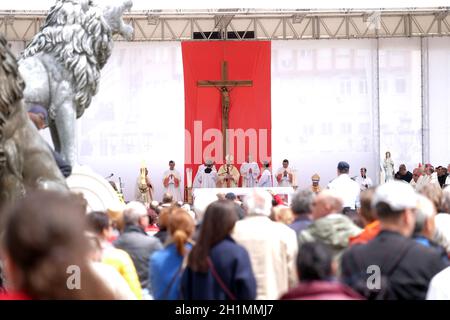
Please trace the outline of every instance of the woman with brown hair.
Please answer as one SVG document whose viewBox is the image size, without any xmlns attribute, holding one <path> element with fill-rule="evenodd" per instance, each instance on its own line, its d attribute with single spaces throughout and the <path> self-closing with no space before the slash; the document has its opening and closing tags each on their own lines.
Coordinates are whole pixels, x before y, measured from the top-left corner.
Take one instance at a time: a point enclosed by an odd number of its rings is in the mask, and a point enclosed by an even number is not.
<svg viewBox="0 0 450 320">
<path fill-rule="evenodd" d="M 229 201 L 222 200 L 211 203 L 206 210 L 198 239 L 189 256 L 187 266 L 182 278 L 182 288 L 183 298 L 187 300 L 197 300 L 201 299 L 214 300 L 256 299 L 256 281 L 252 269 L 248 252 L 234 241 L 230 236 L 237 219 L 233 203 Z"/>
<path fill-rule="evenodd" d="M 149 277 L 151 280 L 154 300 L 174 300 L 179 299 L 180 295 L 179 286 L 183 268 L 183 263 L 187 254 L 192 249 L 191 238 L 195 229 L 194 219 L 183 209 L 177 208 L 172 211 L 168 216 L 167 227 L 169 233 L 168 244 L 164 249 L 156 252 L 150 257 L 149 272 Z"/>
<path fill-rule="evenodd" d="M 85 208 L 70 195 L 46 191 L 39 191 L 24 198 L 13 207 L 7 211 L 2 240 L 2 258 L 8 290 L 12 294 L 18 292 L 31 299 L 114 299 L 113 294 L 92 269 L 89 259 L 89 244 L 85 235 Z"/>
<path fill-rule="evenodd" d="M 161 243 L 165 244 L 169 234 L 168 231 L 168 221 L 173 209 L 172 207 L 168 208 L 163 208 L 159 214 L 158 219 L 158 223 L 159 231 L 153 235 L 157 238 L 161 241 Z"/>
</svg>

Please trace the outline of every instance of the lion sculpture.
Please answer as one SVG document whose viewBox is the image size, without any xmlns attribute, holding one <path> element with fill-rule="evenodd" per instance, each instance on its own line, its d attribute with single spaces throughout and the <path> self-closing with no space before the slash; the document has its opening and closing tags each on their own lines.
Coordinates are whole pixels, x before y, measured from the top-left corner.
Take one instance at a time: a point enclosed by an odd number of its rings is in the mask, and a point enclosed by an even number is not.
<svg viewBox="0 0 450 320">
<path fill-rule="evenodd" d="M 18 71 L 18 65 L 16 59 L 9 49 L 5 38 L 0 33 L 0 206 L 8 205 L 18 200 L 29 191 L 37 189 L 45 189 L 63 191 L 68 191 L 65 181 L 55 161 L 49 146 L 40 135 L 34 124 L 30 121 L 23 102 L 23 92 L 25 84 Z"/>
<path fill-rule="evenodd" d="M 92 0 L 57 0 L 56 4 L 51 8 L 44 24 L 39 32 L 25 49 L 19 62 L 19 69 L 26 83 L 24 95 L 25 102 L 28 108 L 36 104 L 44 107 L 48 110 L 49 118 L 49 127 L 55 150 L 72 166 L 76 164 L 76 119 L 80 118 L 89 106 L 93 97 L 98 91 L 100 76 L 100 71 L 106 63 L 112 52 L 113 35 L 119 34 L 126 39 L 130 39 L 134 28 L 124 23 L 122 17 L 124 12 L 132 8 L 132 0 L 121 1 L 116 4 L 110 4 L 103 9 L 94 4 Z"/>
</svg>

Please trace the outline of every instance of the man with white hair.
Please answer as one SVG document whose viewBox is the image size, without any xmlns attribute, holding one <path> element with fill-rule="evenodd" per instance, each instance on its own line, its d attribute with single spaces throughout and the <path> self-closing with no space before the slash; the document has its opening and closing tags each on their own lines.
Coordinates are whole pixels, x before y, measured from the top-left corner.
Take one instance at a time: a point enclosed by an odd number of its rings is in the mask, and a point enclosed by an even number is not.
<svg viewBox="0 0 450 320">
<path fill-rule="evenodd" d="M 117 248 L 124 250 L 129 254 L 135 266 L 143 292 L 143 297 L 148 297 L 148 292 L 151 292 L 151 285 L 149 281 L 149 267 L 148 269 L 149 258 L 154 252 L 163 248 L 161 242 L 155 237 L 147 235 L 145 230 L 149 223 L 149 219 L 147 210 L 143 204 L 139 202 L 133 201 L 127 204 L 123 212 L 123 215 L 125 227 L 123 232 L 113 244 Z"/>
<path fill-rule="evenodd" d="M 290 288 L 294 287 L 297 283 L 297 278 L 295 266 L 295 262 L 298 250 L 298 245 L 295 231 L 283 224 L 271 221 L 269 217 L 271 212 L 272 204 L 272 197 L 267 191 L 259 189 L 255 189 L 244 199 L 245 205 L 248 211 L 246 218 L 237 222 L 232 236 L 236 242 L 240 244 L 246 248 L 250 256 L 252 267 L 257 283 L 257 299 L 262 300 L 269 300 L 277 299 Z"/>
<path fill-rule="evenodd" d="M 450 186 L 444 188 L 442 193 L 441 208 L 441 212 L 435 216 L 435 226 L 436 230 L 434 238 L 436 242 L 444 247 L 449 255 L 450 257 Z"/>
<path fill-rule="evenodd" d="M 430 200 L 424 196 L 419 194 L 418 197 L 418 202 L 416 210 L 416 218 L 415 227 L 413 235 L 413 239 L 417 242 L 427 247 L 432 248 L 438 252 L 442 257 L 444 261 L 448 261 L 446 250 L 441 246 L 437 244 L 433 241 L 435 234 L 435 224 L 436 208 Z"/>
<path fill-rule="evenodd" d="M 389 181 L 376 189 L 372 202 L 372 206 L 376 212 L 380 223 L 380 232 L 374 239 L 366 244 L 352 246 L 349 250 L 344 253 L 341 266 L 342 276 L 341 280 L 368 299 L 411 300 L 421 300 L 425 299 L 430 281 L 434 275 L 444 269 L 447 265 L 436 251 L 419 244 L 410 238 L 414 230 L 415 224 L 415 212 L 418 205 L 418 196 L 410 185 L 397 181 Z"/>
</svg>

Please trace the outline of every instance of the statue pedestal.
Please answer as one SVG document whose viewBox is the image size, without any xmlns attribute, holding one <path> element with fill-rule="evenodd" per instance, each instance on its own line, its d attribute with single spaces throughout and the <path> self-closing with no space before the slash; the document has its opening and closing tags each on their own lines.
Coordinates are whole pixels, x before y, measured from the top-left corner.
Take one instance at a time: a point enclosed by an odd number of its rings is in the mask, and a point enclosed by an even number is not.
<svg viewBox="0 0 450 320">
<path fill-rule="evenodd" d="M 68 186 L 71 192 L 82 193 L 88 204 L 88 212 L 93 211 L 104 211 L 110 208 L 119 208 L 123 206 L 116 192 L 109 183 L 108 181 L 101 176 L 97 174 L 90 168 L 86 166 L 80 166 L 78 165 L 73 168 L 72 173 L 66 180 Z"/>
</svg>

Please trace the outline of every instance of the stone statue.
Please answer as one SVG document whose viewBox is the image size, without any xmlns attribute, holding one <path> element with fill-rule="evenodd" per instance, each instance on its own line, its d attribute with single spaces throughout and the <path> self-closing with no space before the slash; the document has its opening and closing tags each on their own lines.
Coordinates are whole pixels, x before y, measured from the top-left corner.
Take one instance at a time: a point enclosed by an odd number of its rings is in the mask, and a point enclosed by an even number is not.
<svg viewBox="0 0 450 320">
<path fill-rule="evenodd" d="M 385 182 L 387 182 L 394 179 L 395 174 L 394 163 L 391 157 L 391 154 L 388 150 L 385 154 L 385 158 L 383 162 L 383 167 L 385 174 Z"/>
<path fill-rule="evenodd" d="M 68 191 L 64 178 L 57 166 L 49 146 L 40 135 L 34 124 L 30 121 L 22 99 L 25 84 L 18 71 L 18 65 L 16 59 L 9 49 L 5 38 L 0 33 L 0 206 L 13 202 L 21 198 L 27 191 L 35 189 L 44 189 Z"/>
<path fill-rule="evenodd" d="M 93 0 L 57 0 L 56 4 L 51 8 L 44 24 L 40 31 L 25 49 L 19 62 L 21 73 L 26 83 L 24 94 L 25 103 L 29 107 L 35 104 L 43 105 L 48 111 L 49 117 L 49 126 L 55 150 L 72 166 L 76 164 L 76 145 L 75 122 L 89 106 L 92 98 L 98 91 L 101 70 L 111 55 L 113 39 L 113 35 L 118 34 L 130 40 L 134 28 L 124 23 L 122 17 L 124 12 L 132 7 L 132 0 L 122 0 L 119 4 L 109 5 L 103 9 L 93 4 Z"/>
</svg>

